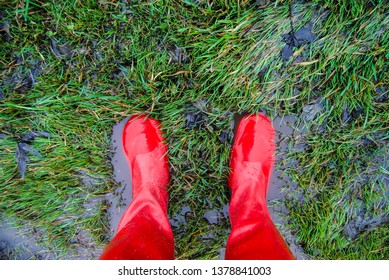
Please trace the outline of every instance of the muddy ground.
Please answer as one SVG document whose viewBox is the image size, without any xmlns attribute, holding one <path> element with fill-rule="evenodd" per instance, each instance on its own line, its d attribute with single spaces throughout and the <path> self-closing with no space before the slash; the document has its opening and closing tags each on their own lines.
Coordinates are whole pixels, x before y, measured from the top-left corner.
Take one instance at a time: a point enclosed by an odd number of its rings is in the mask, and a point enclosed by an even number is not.
<svg viewBox="0 0 389 280">
<path fill-rule="evenodd" d="M 111 205 L 108 212 L 110 220 L 110 237 L 114 236 L 121 217 L 125 210 L 131 201 L 131 177 L 128 171 L 129 167 L 123 151 L 121 143 L 122 131 L 128 117 L 113 126 L 111 141 L 112 164 L 114 172 L 113 176 L 115 180 L 121 187 L 105 198 Z M 17 228 L 12 227 L 11 219 L 4 217 L 0 217 L 0 259 L 56 259 L 58 256 L 39 245 L 39 235 L 34 233 L 34 229 L 25 224 Z M 288 243 L 292 251 L 298 259 L 306 259 L 309 257 L 304 254 L 303 250 L 297 243 L 294 236 L 285 226 L 284 218 L 287 213 L 286 208 L 281 206 L 285 199 L 286 192 L 281 191 L 285 186 L 291 190 L 298 187 L 294 184 L 290 184 L 287 176 L 281 172 L 284 167 L 279 168 L 277 167 L 273 169 L 272 178 L 267 197 L 268 205 L 273 220 Z M 293 117 L 287 117 L 281 118 L 277 116 L 273 120 L 273 124 L 276 131 L 277 155 L 277 163 L 283 162 L 283 154 L 287 153 L 288 143 L 293 138 L 299 137 L 301 131 L 296 129 L 297 122 L 297 118 Z M 97 247 L 88 245 L 87 237 L 82 241 L 72 253 L 61 257 L 67 259 L 96 259 L 102 253 L 102 246 Z M 227 204 L 220 209 L 213 209 L 205 213 L 204 217 L 211 225 L 227 222 L 229 218 L 228 213 L 229 205 Z M 191 210 L 188 206 L 184 206 L 179 214 L 175 215 L 169 219 L 173 228 L 184 227 L 187 221 L 191 216 L 190 214 Z M 224 259 L 224 248 L 220 248 L 220 259 Z M 238 123 L 242 115 L 235 116 L 235 122 Z M 101 200 L 100 197 L 97 202 Z"/>
<path fill-rule="evenodd" d="M 312 129 L 319 134 L 325 130 L 326 126 L 316 127 L 306 127 L 303 123 L 311 121 L 324 110 L 323 100 L 319 96 L 316 100 L 305 106 L 298 117 L 294 116 L 287 116 L 282 119 L 278 116 L 271 116 L 277 133 L 277 165 L 274 169 L 268 195 L 268 206 L 273 219 L 282 234 L 298 259 L 308 259 L 299 245 L 294 234 L 285 226 L 288 213 L 284 206 L 287 199 L 298 202 L 316 195 L 304 193 L 287 177 L 285 170 L 289 168 L 298 168 L 298 162 L 288 161 L 286 155 L 290 153 L 290 143 L 294 144 L 293 153 L 303 152 L 306 148 L 304 141 L 304 133 Z M 0 215 L 0 259 L 96 259 L 101 253 L 103 248 L 94 243 L 86 233 L 81 235 L 75 240 L 70 254 L 62 255 L 47 250 L 39 245 L 40 236 L 45 233 L 37 232 L 35 228 L 28 224 L 13 223 L 12 218 Z M 131 179 L 129 175 L 129 169 L 121 147 L 121 132 L 127 118 L 113 127 L 111 141 L 111 150 L 112 164 L 114 172 L 113 177 L 121 186 L 114 192 L 105 197 L 90 201 L 91 205 L 97 203 L 104 199 L 110 206 L 107 214 L 110 220 L 109 239 L 114 235 L 121 216 L 131 200 Z M 38 77 L 44 73 L 46 66 L 43 60 L 39 57 L 32 57 L 29 53 L 24 54 L 13 54 L 13 64 L 2 73 L 3 80 L 0 85 L 0 101 L 6 97 L 4 89 L 12 88 L 15 94 L 23 95 L 34 87 Z M 363 201 L 356 197 L 344 197 L 354 202 L 348 211 L 348 222 L 344 229 L 343 235 L 351 239 L 355 239 L 362 233 L 389 222 L 389 217 L 382 213 L 373 216 L 367 211 Z M 381 173 L 379 178 L 368 178 L 367 174 L 375 174 L 377 168 L 389 170 L 389 161 L 387 152 L 389 148 L 387 141 L 382 140 L 378 145 L 382 147 L 382 153 L 377 155 L 373 160 L 374 165 L 366 167 L 367 171 L 360 179 L 355 189 L 368 182 L 376 179 L 382 182 L 384 186 L 381 209 L 385 209 L 389 200 L 389 179 L 387 175 Z M 82 46 L 75 47 L 63 41 L 52 39 L 46 43 L 50 45 L 49 50 L 59 58 L 64 60 L 74 54 L 86 51 Z M 282 52 L 282 57 L 286 60 L 290 57 L 292 48 L 301 44 L 300 39 L 310 43 L 313 39 L 310 25 L 304 28 L 296 31 L 295 38 L 285 37 L 287 44 Z M 211 225 L 228 224 L 228 204 L 216 208 L 210 203 L 211 210 L 206 212 L 203 218 Z M 199 104 L 192 104 L 185 112 L 186 125 L 188 129 L 199 127 L 207 120 L 206 115 L 199 110 Z M 179 213 L 170 218 L 171 225 L 175 231 L 186 224 L 193 216 L 190 207 L 184 205 Z M 344 125 L 358 118 L 363 112 L 358 108 L 352 109 L 345 108 L 342 119 Z M 174 61 L 183 63 L 188 59 L 179 46 L 169 51 Z M 10 39 L 9 21 L 1 21 L 4 16 L 0 11 L 0 23 L 1 35 L 6 41 Z M 220 142 L 232 141 L 234 128 L 240 116 L 235 116 L 235 123 L 231 123 L 231 129 L 220 134 Z M 377 90 L 377 102 L 382 103 L 388 100 L 388 90 L 380 86 Z M 117 72 L 112 73 L 113 78 L 123 79 L 122 71 L 127 67 L 126 62 L 118 62 Z M 80 175 L 84 185 L 92 185 L 96 182 L 81 171 Z M 367 149 L 376 144 L 372 140 L 365 138 L 362 146 Z M 98 51 L 91 50 L 89 54 L 98 60 L 102 53 Z M 220 259 L 223 259 L 223 248 L 220 248 Z M 0 133 L 0 139 L 8 136 Z M 27 151 L 23 156 L 18 158 L 26 159 Z M 212 235 L 206 237 L 212 239 Z"/>
<path fill-rule="evenodd" d="M 285 161 L 285 155 L 288 151 L 290 141 L 297 143 L 301 140 L 306 129 L 299 123 L 299 118 L 293 117 L 282 117 L 277 116 L 272 119 L 276 132 L 277 164 L 273 171 L 267 199 L 270 212 L 274 222 L 289 245 L 292 251 L 298 259 L 309 259 L 298 244 L 292 232 L 285 227 L 288 212 L 284 205 L 286 196 L 293 196 L 297 199 L 304 199 L 302 194 L 296 196 L 298 192 L 296 183 L 290 183 L 290 179 L 283 171 L 287 168 L 293 167 L 297 168 L 297 162 L 291 162 Z M 34 228 L 26 224 L 15 226 L 9 218 L 0 215 L 0 259 L 56 259 L 60 257 L 39 245 L 39 238 L 40 234 L 36 233 Z M 127 162 L 121 144 L 121 138 L 123 127 L 128 118 L 126 118 L 113 127 L 111 141 L 112 164 L 114 172 L 113 176 L 115 180 L 121 187 L 103 199 L 111 204 L 108 213 L 110 221 L 110 239 L 114 236 L 121 217 L 131 200 L 131 179 Z M 365 213 L 364 204 L 361 202 L 355 206 L 358 210 L 355 215 L 353 209 L 349 209 L 350 215 L 354 215 L 345 228 L 344 234 L 353 239 L 362 232 L 373 228 L 389 221 L 388 217 L 371 217 Z M 103 248 L 90 243 L 88 236 L 83 236 L 71 254 L 59 256 L 66 259 L 97 259 Z M 216 225 L 229 222 L 228 211 L 229 205 L 225 204 L 221 209 L 213 209 L 205 213 L 204 217 L 210 224 Z M 191 217 L 191 207 L 183 206 L 180 213 L 169 218 L 173 229 L 184 226 Z M 376 158 L 378 163 L 388 165 L 387 154 Z M 313 109 L 308 107 L 305 112 L 305 118 L 307 113 L 317 110 L 314 105 Z M 382 176 L 381 180 L 388 186 L 388 176 Z M 224 248 L 220 248 L 220 259 L 224 259 Z M 304 151 L 304 143 L 294 147 Z M 237 124 L 241 116 L 236 116 L 235 120 Z M 389 191 L 386 191 L 386 200 L 389 196 Z M 92 183 L 86 180 L 85 184 Z M 101 201 L 100 197 L 96 202 Z"/>
</svg>

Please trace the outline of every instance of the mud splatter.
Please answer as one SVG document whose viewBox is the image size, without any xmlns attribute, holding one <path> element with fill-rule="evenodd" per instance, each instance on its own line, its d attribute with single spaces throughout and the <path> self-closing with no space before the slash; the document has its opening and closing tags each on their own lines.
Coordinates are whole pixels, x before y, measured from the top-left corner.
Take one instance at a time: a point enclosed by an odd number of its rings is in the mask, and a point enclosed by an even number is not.
<svg viewBox="0 0 389 280">
<path fill-rule="evenodd" d="M 367 212 L 367 209 L 362 200 L 357 200 L 356 207 L 351 207 L 348 212 L 348 214 L 351 218 L 347 223 L 344 229 L 343 234 L 350 239 L 354 239 L 358 236 L 363 232 L 374 228 L 384 223 L 389 223 L 389 215 L 379 216 L 373 216 Z"/>
<path fill-rule="evenodd" d="M 30 89 L 34 87 L 37 79 L 42 74 L 45 67 L 45 63 L 39 58 L 34 58 L 30 53 L 26 53 L 22 54 L 13 54 L 14 62 L 10 64 L 8 69 L 3 70 L 2 74 L 2 79 L 0 85 L 0 100 L 8 96 L 12 93 L 15 92 L 19 94 L 26 94 Z"/>
<path fill-rule="evenodd" d="M 320 100 L 312 104 L 307 105 L 302 108 L 302 117 L 305 121 L 309 122 L 313 120 L 323 111 L 324 107 L 324 100 Z"/>
</svg>

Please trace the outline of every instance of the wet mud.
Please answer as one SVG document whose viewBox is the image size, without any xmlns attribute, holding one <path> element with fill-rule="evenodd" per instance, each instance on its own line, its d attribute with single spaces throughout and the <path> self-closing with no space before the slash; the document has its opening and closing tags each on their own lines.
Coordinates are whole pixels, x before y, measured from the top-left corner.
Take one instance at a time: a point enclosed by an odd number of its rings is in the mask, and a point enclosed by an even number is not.
<svg viewBox="0 0 389 280">
<path fill-rule="evenodd" d="M 178 213 L 171 218 L 169 220 L 172 227 L 178 227 L 184 225 L 185 225 L 188 223 L 188 219 L 190 219 L 191 208 L 189 206 L 185 206 L 181 209 L 180 213 Z"/>
<path fill-rule="evenodd" d="M 299 138 L 304 131 L 301 127 L 299 129 L 299 118 L 294 116 L 287 116 L 283 117 L 277 116 L 272 120 L 276 135 L 275 141 L 276 145 L 276 162 L 274 167 L 272 173 L 267 195 L 267 202 L 269 211 L 273 221 L 288 244 L 290 249 L 297 259 L 308 259 L 308 256 L 304 254 L 302 247 L 297 244 L 295 236 L 292 234 L 291 230 L 286 227 L 286 222 L 288 211 L 285 206 L 286 195 L 297 190 L 297 184 L 292 182 L 292 180 L 288 177 L 284 171 L 288 168 L 298 168 L 297 162 L 286 161 L 286 156 L 289 152 L 292 139 Z"/>
<path fill-rule="evenodd" d="M 9 41 L 11 37 L 10 30 L 9 21 L 6 20 L 6 14 L 4 11 L 0 10 L 0 39 L 1 39 L 7 42 Z"/>
<path fill-rule="evenodd" d="M 21 54 L 13 54 L 12 57 L 13 61 L 6 70 L 5 68 L 0 74 L 2 78 L 0 81 L 0 100 L 10 95 L 15 93 L 20 94 L 27 94 L 29 90 L 33 88 L 37 81 L 38 77 L 42 75 L 46 66 L 44 61 L 39 57 L 35 57 L 28 53 Z"/>
<path fill-rule="evenodd" d="M 121 142 L 121 137 L 123 128 L 128 118 L 115 125 L 113 129 L 111 145 L 112 159 L 112 163 L 114 170 L 114 179 L 121 185 L 115 192 L 103 197 L 96 197 L 92 199 L 87 199 L 85 215 L 89 213 L 88 209 L 95 209 L 101 201 L 108 201 L 110 205 L 108 212 L 110 220 L 110 232 L 108 238 L 111 237 L 116 233 L 116 229 L 125 210 L 129 204 L 132 196 L 131 189 L 131 178 L 128 165 L 123 152 Z M 27 224 L 21 227 L 13 224 L 9 218 L 7 218 L 0 213 L 0 259 L 21 259 L 25 260 L 42 259 L 56 259 L 59 257 L 54 253 L 49 251 L 39 245 L 39 235 Z M 95 243 L 91 238 L 90 233 L 81 231 L 73 238 L 69 254 L 60 256 L 61 259 L 97 259 L 101 253 L 103 248 Z M 92 188 L 96 185 L 102 183 L 101 179 L 93 178 L 84 170 L 79 169 L 78 174 L 83 185 L 87 188 Z M 24 142 L 32 141 L 35 136 L 46 137 L 51 136 L 40 132 L 31 132 L 23 136 Z M 21 149 L 26 152 L 26 147 L 22 146 Z M 7 137 L 5 134 L 0 137 Z M 27 152 L 32 152 L 28 149 Z"/>
<path fill-rule="evenodd" d="M 20 221 L 17 223 L 10 218 L 0 213 L 0 260 L 56 260 L 60 259 L 73 260 L 90 260 L 97 259 L 100 255 L 103 249 L 102 245 L 98 245 L 92 238 L 89 232 L 82 230 L 78 231 L 77 235 L 71 240 L 68 253 L 64 254 L 63 252 L 55 252 L 41 245 L 41 238 L 46 233 L 37 230 L 28 223 L 26 222 L 20 223 Z"/>
<path fill-rule="evenodd" d="M 31 230 L 27 225 L 21 227 L 15 228 L 12 223 L 11 219 L 4 216 L 0 214 L 0 260 L 36 260 L 51 259 L 55 259 L 54 255 L 48 252 L 43 248 L 37 244 L 36 238 L 31 231 Z"/>
<path fill-rule="evenodd" d="M 292 251 L 298 259 L 308 259 L 297 244 L 293 235 L 285 226 L 285 219 L 287 215 L 287 210 L 283 204 L 287 190 L 292 191 L 297 188 L 296 184 L 291 184 L 289 179 L 282 171 L 289 166 L 284 161 L 284 155 L 288 153 L 289 143 L 299 132 L 293 128 L 297 125 L 297 117 L 286 117 L 282 118 L 278 116 L 272 119 L 276 134 L 276 165 L 273 170 L 267 196 L 268 208 L 274 222 L 289 245 Z M 114 180 L 121 186 L 114 192 L 101 199 L 108 201 L 110 205 L 108 213 L 110 225 L 109 239 L 115 235 L 117 227 L 124 212 L 132 200 L 130 169 L 122 147 L 122 133 L 129 116 L 115 125 L 112 130 L 111 145 L 111 155 L 114 174 Z M 0 259 L 53 259 L 57 257 L 38 245 L 38 241 L 27 226 L 25 230 L 13 228 L 9 222 L 0 220 Z M 201 237 L 204 242 L 212 242 L 216 235 L 227 234 L 219 231 L 220 226 L 226 227 L 229 223 L 229 204 L 223 204 L 221 199 L 216 204 L 208 200 L 209 210 L 205 212 L 202 218 L 212 227 L 212 231 Z M 76 259 L 96 259 L 103 248 L 95 248 L 93 244 L 88 245 L 87 234 L 80 233 L 79 240 L 75 240 Z M 169 218 L 172 228 L 184 227 L 194 219 L 197 218 L 189 206 L 183 206 L 179 212 Z M 82 182 L 87 186 L 96 183 L 84 174 L 80 173 L 83 177 Z M 234 119 L 234 124 L 235 131 L 229 134 L 235 133 L 238 124 L 243 115 L 237 115 Z M 357 224 L 360 228 L 365 227 L 370 220 L 358 220 Z M 224 259 L 224 247 L 220 245 L 220 254 L 219 259 Z M 74 259 L 74 254 L 64 257 L 68 259 Z M 373 225 L 378 221 L 372 220 Z"/>
<path fill-rule="evenodd" d="M 342 233 L 347 239 L 351 240 L 355 239 L 365 232 L 381 226 L 389 225 L 389 214 L 388 210 L 389 202 L 389 175 L 380 170 L 389 170 L 389 143 L 387 140 L 385 144 L 380 143 L 381 148 L 371 159 L 365 170 L 366 171 L 359 175 L 358 182 L 351 191 L 345 198 L 343 203 L 347 203 L 352 206 L 346 208 L 347 222 Z M 375 201 L 374 206 L 370 203 L 366 203 L 366 201 L 360 194 L 366 186 L 371 186 L 371 192 L 376 194 L 378 198 Z M 365 149 L 369 150 L 372 144 L 368 141 L 364 139 L 361 139 L 362 145 Z"/>
</svg>

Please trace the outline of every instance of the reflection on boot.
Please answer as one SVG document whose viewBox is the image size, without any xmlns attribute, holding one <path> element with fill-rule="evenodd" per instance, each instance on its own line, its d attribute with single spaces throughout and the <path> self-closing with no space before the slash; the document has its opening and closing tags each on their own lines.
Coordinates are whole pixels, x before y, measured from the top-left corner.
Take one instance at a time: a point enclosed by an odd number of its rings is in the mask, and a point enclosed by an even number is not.
<svg viewBox="0 0 389 280">
<path fill-rule="evenodd" d="M 274 157 L 274 130 L 269 120 L 264 115 L 252 115 L 242 119 L 237 131 L 231 155 L 231 159 L 230 163 L 231 171 L 229 178 L 229 186 L 232 192 L 230 207 L 230 217 L 232 228 L 227 244 L 225 258 L 228 259 L 294 259 L 293 255 L 272 221 L 266 203 L 266 194 Z"/>
<path fill-rule="evenodd" d="M 149 192 L 147 188 L 143 188 L 146 190 L 136 196 L 124 214 L 118 228 L 118 232 L 102 254 L 100 259 L 142 260 L 174 259 L 174 241 L 172 231 L 166 213 L 167 200 L 158 193 Z"/>
<path fill-rule="evenodd" d="M 170 224 L 167 215 L 167 211 L 169 195 L 166 188 L 169 182 L 169 175 L 167 153 L 167 147 L 165 141 L 159 128 L 160 124 L 155 120 L 142 115 L 132 117 L 127 123 L 124 129 L 123 136 L 123 147 L 130 165 L 132 177 L 133 200 L 125 212 L 119 224 L 117 233 L 101 255 L 100 259 L 142 260 L 165 259 L 174 259 L 174 239 Z"/>
</svg>

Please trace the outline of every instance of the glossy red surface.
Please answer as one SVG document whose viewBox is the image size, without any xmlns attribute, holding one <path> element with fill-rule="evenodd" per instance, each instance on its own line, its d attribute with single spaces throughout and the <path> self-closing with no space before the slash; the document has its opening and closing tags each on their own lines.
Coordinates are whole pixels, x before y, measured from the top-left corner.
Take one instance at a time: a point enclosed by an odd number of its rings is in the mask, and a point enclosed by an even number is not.
<svg viewBox="0 0 389 280">
<path fill-rule="evenodd" d="M 237 131 L 232 150 L 230 163 L 231 171 L 229 177 L 229 186 L 232 192 L 230 207 L 230 217 L 232 230 L 227 243 L 225 255 L 226 259 L 294 259 L 293 255 L 272 221 L 266 203 L 266 195 L 270 176 L 274 161 L 274 137 L 275 133 L 270 121 L 266 116 L 259 114 L 243 117 L 240 123 Z"/>
<path fill-rule="evenodd" d="M 167 152 L 165 141 L 159 128 L 160 124 L 156 121 L 142 115 L 131 118 L 125 126 L 123 136 L 123 146 L 132 171 L 133 193 L 133 200 L 123 216 L 118 227 L 118 232 L 103 253 L 100 259 L 174 259 L 174 241 L 172 231 L 167 217 L 168 197 L 167 186 L 169 182 L 169 176 Z M 265 116 L 257 114 L 243 118 L 239 125 L 231 154 L 229 183 L 232 193 L 230 208 L 230 215 L 232 230 L 226 246 L 226 259 L 295 259 L 272 221 L 266 203 L 266 193 L 274 159 L 274 130 L 271 123 Z"/>
<path fill-rule="evenodd" d="M 131 118 L 124 127 L 123 138 L 123 147 L 130 165 L 132 176 L 133 200 L 124 214 L 119 224 L 117 233 L 107 247 L 99 259 L 143 259 L 147 260 L 158 259 L 174 259 L 174 240 L 170 224 L 168 220 L 167 213 L 168 202 L 169 196 L 167 190 L 169 179 L 169 175 L 167 151 L 167 146 L 160 130 L 160 124 L 155 120 L 142 115 L 138 115 Z"/>
</svg>

